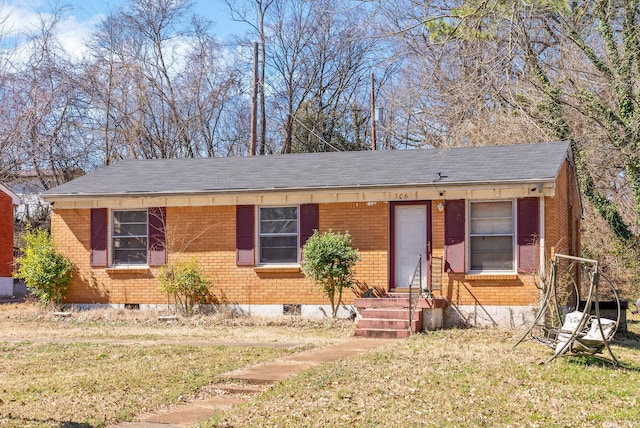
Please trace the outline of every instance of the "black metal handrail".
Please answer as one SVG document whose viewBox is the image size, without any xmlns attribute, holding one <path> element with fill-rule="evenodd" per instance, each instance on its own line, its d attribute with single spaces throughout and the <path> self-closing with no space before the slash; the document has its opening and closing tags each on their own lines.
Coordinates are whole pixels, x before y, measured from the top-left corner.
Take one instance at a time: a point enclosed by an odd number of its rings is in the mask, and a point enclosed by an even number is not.
<svg viewBox="0 0 640 428">
<path fill-rule="evenodd" d="M 420 254 L 418 258 L 418 262 L 414 271 L 409 287 L 409 333 L 413 332 L 412 324 L 413 318 L 413 314 L 417 306 L 420 297 L 423 291 L 422 277 L 422 254 Z M 413 289 L 417 278 L 418 288 L 419 289 L 417 298 L 415 300 L 415 305 L 413 302 Z"/>
</svg>

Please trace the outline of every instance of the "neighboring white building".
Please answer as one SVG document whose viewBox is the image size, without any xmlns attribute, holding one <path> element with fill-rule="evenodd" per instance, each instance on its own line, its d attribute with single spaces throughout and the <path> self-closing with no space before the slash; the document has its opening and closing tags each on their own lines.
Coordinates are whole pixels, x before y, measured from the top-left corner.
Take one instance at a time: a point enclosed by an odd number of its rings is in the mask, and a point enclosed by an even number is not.
<svg viewBox="0 0 640 428">
<path fill-rule="evenodd" d="M 16 173 L 14 178 L 9 185 L 12 191 L 20 198 L 21 202 L 16 208 L 15 215 L 17 220 L 24 221 L 27 219 L 42 218 L 46 216 L 51 206 L 39 196 L 48 188 L 55 187 L 57 184 L 53 172 L 48 170 L 41 171 L 29 170 L 21 170 Z"/>
</svg>

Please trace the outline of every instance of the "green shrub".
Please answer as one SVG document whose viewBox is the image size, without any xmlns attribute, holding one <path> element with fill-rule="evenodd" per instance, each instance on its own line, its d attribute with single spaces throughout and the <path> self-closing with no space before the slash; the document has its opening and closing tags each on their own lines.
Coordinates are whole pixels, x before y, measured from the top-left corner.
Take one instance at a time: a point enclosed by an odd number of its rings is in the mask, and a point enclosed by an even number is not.
<svg viewBox="0 0 640 428">
<path fill-rule="evenodd" d="M 330 301 L 332 310 L 332 317 L 335 318 L 339 307 L 342 303 L 343 289 L 352 287 L 353 281 L 353 267 L 359 259 L 358 250 L 354 248 L 349 232 L 342 234 L 329 231 L 320 234 L 317 230 L 307 241 L 303 248 L 303 255 L 302 270 L 306 276 L 313 279 L 321 288 Z"/>
<path fill-rule="evenodd" d="M 195 259 L 182 259 L 163 267 L 159 277 L 160 285 L 159 289 L 164 292 L 173 297 L 176 305 L 180 311 L 187 315 L 193 315 L 196 305 L 207 303 L 209 294 L 208 288 L 209 282 L 204 276 L 198 263 Z"/>
<path fill-rule="evenodd" d="M 72 264 L 69 259 L 57 251 L 49 233 L 45 230 L 39 229 L 27 230 L 24 239 L 25 245 L 20 249 L 23 255 L 15 259 L 19 266 L 15 277 L 23 279 L 26 285 L 42 304 L 60 306 L 68 290 L 68 285 L 71 278 Z"/>
</svg>

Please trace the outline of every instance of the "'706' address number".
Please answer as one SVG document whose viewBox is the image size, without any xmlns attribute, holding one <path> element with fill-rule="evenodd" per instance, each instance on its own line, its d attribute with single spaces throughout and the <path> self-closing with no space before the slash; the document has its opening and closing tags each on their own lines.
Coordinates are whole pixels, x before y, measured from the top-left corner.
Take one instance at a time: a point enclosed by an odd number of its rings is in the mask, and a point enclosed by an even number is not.
<svg viewBox="0 0 640 428">
<path fill-rule="evenodd" d="M 394 199 L 399 200 L 406 200 L 411 199 L 410 193 L 395 193 L 395 195 Z"/>
</svg>

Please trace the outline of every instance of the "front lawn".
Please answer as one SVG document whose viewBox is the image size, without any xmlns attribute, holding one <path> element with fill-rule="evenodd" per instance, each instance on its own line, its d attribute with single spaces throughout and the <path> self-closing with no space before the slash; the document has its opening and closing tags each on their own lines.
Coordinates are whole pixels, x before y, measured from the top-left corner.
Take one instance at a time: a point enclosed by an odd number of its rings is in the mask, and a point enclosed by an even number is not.
<svg viewBox="0 0 640 428">
<path fill-rule="evenodd" d="M 73 426 L 101 427 L 114 423 L 133 420 L 138 415 L 183 403 L 207 393 L 203 387 L 216 381 L 221 373 L 351 336 L 352 322 L 280 320 L 202 316 L 161 323 L 153 313 L 109 310 L 76 312 L 67 318 L 57 318 L 53 314 L 30 305 L 1 305 L 0 313 L 0 427 L 50 427 Z"/>
<path fill-rule="evenodd" d="M 522 427 L 576 426 L 611 427 L 627 427 L 640 426 L 640 335 L 638 316 L 630 324 L 631 332 L 626 336 L 619 335 L 613 350 L 625 367 L 617 370 L 590 357 L 561 357 L 548 364 L 541 364 L 552 355 L 551 349 L 530 341 L 510 350 L 523 332 L 490 329 L 442 330 L 414 336 L 408 340 L 401 340 L 362 356 L 321 366 L 280 384 L 257 399 L 208 421 L 202 426 L 229 427 L 253 426 L 268 427 L 330 426 L 337 427 L 407 427 L 430 426 L 471 427 L 481 426 Z"/>
<path fill-rule="evenodd" d="M 543 365 L 553 351 L 531 341 L 511 349 L 523 331 L 491 329 L 443 330 L 416 335 L 407 340 L 397 340 L 358 356 L 320 366 L 281 382 L 242 405 L 200 423 L 204 427 L 275 427 L 324 426 L 345 427 L 480 426 L 584 426 L 611 427 L 640 426 L 640 340 L 640 318 L 637 314 L 629 319 L 630 334 L 617 336 L 613 349 L 624 367 L 617 369 L 592 358 L 564 357 Z M 208 384 L 218 382 L 221 373 L 283 355 L 352 338 L 353 324 L 347 321 L 309 321 L 294 317 L 270 319 L 199 316 L 170 323 L 159 322 L 154 314 L 135 311 L 85 311 L 62 319 L 28 305 L 0 306 L 0 427 L 102 427 L 206 396 Z"/>
</svg>

